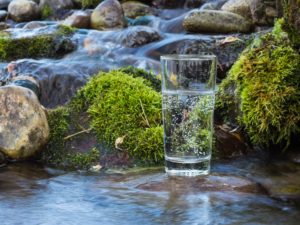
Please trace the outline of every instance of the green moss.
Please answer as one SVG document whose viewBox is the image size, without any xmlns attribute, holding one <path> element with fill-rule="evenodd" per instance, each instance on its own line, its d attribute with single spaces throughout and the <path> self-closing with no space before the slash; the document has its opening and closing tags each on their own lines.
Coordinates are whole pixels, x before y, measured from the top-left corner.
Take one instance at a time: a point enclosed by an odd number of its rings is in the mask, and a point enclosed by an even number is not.
<svg viewBox="0 0 300 225">
<path fill-rule="evenodd" d="M 45 6 L 41 8 L 41 15 L 43 19 L 49 18 L 49 17 L 53 15 L 53 11 L 51 7 L 49 5 L 45 5 Z"/>
<path fill-rule="evenodd" d="M 43 163 L 59 167 L 70 169 L 88 169 L 93 165 L 99 162 L 99 150 L 95 147 L 91 149 L 85 153 L 75 152 L 68 148 L 67 145 L 70 140 L 65 139 L 69 134 L 74 132 L 74 126 L 78 120 L 78 114 L 73 113 L 68 106 L 63 107 L 59 107 L 53 110 L 48 111 L 48 119 L 50 130 L 50 140 L 41 155 L 40 159 Z"/>
<path fill-rule="evenodd" d="M 13 38 L 7 33 L 2 33 L 0 37 L 0 60 L 4 60 L 9 61 L 18 59 L 23 58 L 33 58 L 50 57 L 54 57 L 58 56 L 63 53 L 73 51 L 74 47 L 70 40 L 65 37 L 70 36 L 75 30 L 66 26 L 60 26 L 56 32 L 49 34 L 38 35 L 30 37 Z"/>
<path fill-rule="evenodd" d="M 260 144 L 267 146 L 271 144 L 281 144 L 287 147 L 290 143 L 291 137 L 295 134 L 299 132 L 300 112 L 300 91 L 299 89 L 300 79 L 299 75 L 300 71 L 300 56 L 292 47 L 285 33 L 280 33 L 277 23 L 274 31 L 262 37 L 259 45 L 253 45 L 244 51 L 237 62 L 234 64 L 227 77 L 220 86 L 218 96 L 218 110 L 230 117 L 231 110 L 238 107 L 237 111 L 239 115 L 239 123 L 245 127 L 253 143 Z M 227 106 L 229 110 L 225 110 Z"/>
<path fill-rule="evenodd" d="M 98 141 L 95 147 L 100 144 L 105 145 L 110 153 L 116 154 L 120 151 L 124 151 L 128 153 L 135 164 L 144 165 L 151 165 L 163 162 L 163 134 L 161 116 L 161 95 L 150 87 L 152 83 L 142 78 L 133 78 L 142 74 L 148 74 L 140 70 L 130 69 L 131 75 L 117 70 L 106 73 L 102 72 L 90 79 L 88 83 L 81 89 L 77 93 L 66 106 L 49 111 L 49 122 L 51 133 L 50 141 L 45 151 L 43 152 L 42 161 L 46 163 L 58 166 L 64 166 L 76 168 L 91 164 L 95 158 L 93 153 L 82 155 L 73 151 L 76 141 L 91 137 L 97 137 Z M 89 130 L 89 136 L 83 132 Z M 65 137 L 75 136 L 70 139 Z M 137 75 L 132 73 L 138 71 Z"/>
<path fill-rule="evenodd" d="M 150 87 L 148 86 L 146 80 L 139 78 L 134 78 L 129 75 L 119 71 L 112 71 L 109 73 L 101 73 L 91 79 L 83 89 L 83 92 L 86 100 L 90 105 L 88 111 L 92 119 L 91 125 L 96 131 L 101 142 L 105 142 L 108 147 L 113 149 L 118 138 L 123 138 L 123 145 L 127 148 L 122 150 L 127 151 L 132 157 L 136 157 L 143 160 L 151 159 L 149 163 L 154 163 L 162 160 L 162 153 L 163 147 L 159 141 L 160 148 L 157 142 L 150 142 L 158 139 L 158 132 L 153 132 L 153 137 L 149 137 L 150 127 L 157 131 L 161 125 L 161 95 Z M 156 153 L 149 151 L 145 151 L 137 147 L 142 145 L 141 141 L 132 142 L 132 138 L 147 138 L 148 142 L 143 143 L 144 149 L 155 149 Z M 144 137 L 138 134 L 146 132 L 147 137 Z"/>
<path fill-rule="evenodd" d="M 82 0 L 81 3 L 82 7 L 85 8 L 93 8 L 97 6 L 102 0 Z"/>
<path fill-rule="evenodd" d="M 74 34 L 77 29 L 73 27 L 65 25 L 59 25 L 59 27 L 56 33 L 57 35 L 62 36 L 70 36 Z"/>
<path fill-rule="evenodd" d="M 127 66 L 129 67 L 125 67 L 118 70 L 122 72 L 133 76 L 134 77 L 141 77 L 145 79 L 147 83 L 147 85 L 153 87 L 156 91 L 160 92 L 161 90 L 161 82 L 155 74 L 151 72 L 146 71 L 142 69 L 136 68 L 132 66 Z"/>
<path fill-rule="evenodd" d="M 300 4 L 298 0 L 284 0 L 286 1 L 282 1 L 284 14 L 284 19 L 283 26 L 284 30 L 288 33 L 289 38 L 291 41 L 293 45 L 293 47 L 297 48 L 299 51 L 300 45 L 300 30 L 299 32 L 300 26 Z"/>
</svg>

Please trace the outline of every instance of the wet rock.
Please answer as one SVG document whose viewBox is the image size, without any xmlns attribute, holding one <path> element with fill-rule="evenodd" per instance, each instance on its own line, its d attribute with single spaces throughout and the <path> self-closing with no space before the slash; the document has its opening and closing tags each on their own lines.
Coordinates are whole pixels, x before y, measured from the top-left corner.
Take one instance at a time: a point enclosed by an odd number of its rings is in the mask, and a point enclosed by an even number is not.
<svg viewBox="0 0 300 225">
<path fill-rule="evenodd" d="M 130 1 L 122 3 L 122 7 L 124 12 L 124 15 L 129 18 L 133 18 L 133 19 L 140 16 L 144 16 L 146 15 L 153 14 L 154 12 L 154 10 L 152 8 L 145 4 L 138 2 L 133 1 Z"/>
<path fill-rule="evenodd" d="M 64 25 L 71 26 L 71 27 L 87 29 L 91 26 L 90 25 L 91 14 L 87 12 L 81 11 L 76 11 L 70 16 L 65 19 L 62 23 Z"/>
<path fill-rule="evenodd" d="M 53 61 L 55 62 L 48 61 L 43 63 L 37 60 L 28 60 L 20 60 L 10 63 L 7 67 L 7 73 L 3 74 L 0 78 L 0 84 L 1 81 L 5 84 L 11 81 L 13 77 L 21 76 L 25 74 L 31 73 L 34 78 L 39 82 L 41 92 L 40 95 L 40 101 L 42 105 L 48 108 L 53 108 L 65 104 L 73 97 L 77 90 L 85 84 L 91 74 L 95 74 L 100 70 L 99 65 L 97 65 L 95 61 L 83 61 L 73 62 L 65 61 L 59 62 Z"/>
<path fill-rule="evenodd" d="M 46 27 L 43 29 L 38 29 L 34 32 L 28 29 L 14 29 L 6 30 L 4 35 L 0 36 L 0 59 L 3 60 L 9 61 L 17 59 L 26 58 L 56 57 L 61 56 L 74 50 L 75 49 L 75 45 L 71 39 L 72 34 L 73 36 L 73 31 L 66 28 L 62 26 L 55 26 L 51 27 Z"/>
<path fill-rule="evenodd" d="M 248 19 L 251 19 L 252 17 L 250 8 L 251 2 L 251 0 L 228 0 L 221 8 L 221 10 L 234 13 L 242 16 Z"/>
<path fill-rule="evenodd" d="M 244 136 L 242 132 L 238 129 L 234 129 L 224 124 L 222 125 L 215 125 L 214 130 L 214 135 L 216 143 L 215 151 L 218 158 L 224 159 L 228 159 L 240 156 L 245 154 L 251 151 L 251 150 L 244 139 Z"/>
<path fill-rule="evenodd" d="M 0 10 L 0 21 L 2 21 L 6 20 L 8 14 L 7 11 L 3 10 Z"/>
<path fill-rule="evenodd" d="M 46 114 L 44 109 L 40 104 L 38 99 L 34 92 L 27 88 L 10 85 L 6 86 L 0 87 L 0 151 L 10 158 L 18 160 L 30 157 L 37 153 L 46 143 L 49 137 L 49 129 Z"/>
<path fill-rule="evenodd" d="M 161 38 L 159 33 L 154 29 L 149 27 L 141 26 L 137 26 L 128 28 L 125 34 L 122 38 L 122 44 L 127 47 L 133 48 L 141 46 L 152 42 L 157 41 Z"/>
<path fill-rule="evenodd" d="M 28 23 L 22 28 L 27 29 L 35 29 L 47 26 L 45 23 L 40 22 L 36 21 L 33 21 Z"/>
<path fill-rule="evenodd" d="M 193 10 L 188 14 L 184 20 L 183 25 L 187 32 L 196 33 L 206 32 L 213 33 L 228 33 L 241 32 L 245 33 L 250 32 L 251 28 L 251 24 L 247 20 L 241 16 L 233 13 L 223 11 L 211 10 Z"/>
<path fill-rule="evenodd" d="M 204 177 L 194 177 L 190 178 L 186 177 L 169 177 L 164 180 L 160 181 L 153 181 L 138 185 L 137 188 L 143 190 L 160 192 L 158 191 L 167 191 L 171 190 L 176 192 L 185 193 L 209 192 L 232 191 L 244 193 L 264 193 L 265 191 L 259 185 L 252 181 L 247 178 L 233 175 L 212 174 Z"/>
<path fill-rule="evenodd" d="M 289 201 L 294 202 L 300 205 L 300 165 L 286 161 L 277 161 L 279 162 L 274 162 L 266 164 L 264 166 L 256 168 L 255 175 L 254 173 L 253 179 L 261 184 L 263 188 L 265 188 L 271 197 L 285 201 Z M 260 174 L 266 174 L 266 176 L 260 176 Z"/>
<path fill-rule="evenodd" d="M 116 0 L 105 0 L 96 7 L 93 12 L 91 16 L 91 26 L 93 29 L 102 30 L 120 29 L 126 26 L 126 22 L 121 4 Z"/>
<path fill-rule="evenodd" d="M 34 20 L 39 18 L 40 14 L 40 12 L 38 6 L 34 1 L 28 0 L 14 0 L 9 4 L 8 8 L 8 12 L 10 17 L 17 22 L 21 22 Z"/>
<path fill-rule="evenodd" d="M 12 0 L 0 0 L 0 9 L 7 9 L 7 8 L 9 4 Z"/>
<path fill-rule="evenodd" d="M 10 25 L 4 22 L 0 22 L 0 30 L 4 30 L 10 28 Z"/>
</svg>

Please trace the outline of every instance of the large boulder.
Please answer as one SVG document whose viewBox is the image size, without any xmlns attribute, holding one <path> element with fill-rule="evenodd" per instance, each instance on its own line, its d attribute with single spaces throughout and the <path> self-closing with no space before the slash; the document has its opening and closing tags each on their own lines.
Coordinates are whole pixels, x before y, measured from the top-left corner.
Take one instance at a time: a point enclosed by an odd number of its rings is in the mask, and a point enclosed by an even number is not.
<svg viewBox="0 0 300 225">
<path fill-rule="evenodd" d="M 49 137 L 49 128 L 46 115 L 44 108 L 40 105 L 39 101 L 35 93 L 29 89 L 22 87 L 9 85 L 7 86 L 0 87 L 0 151 L 10 158 L 18 160 L 30 157 L 37 153 L 46 143 Z"/>
<path fill-rule="evenodd" d="M 40 14 L 39 8 L 37 4 L 33 1 L 29 0 L 13 0 L 8 6 L 8 12 L 10 17 L 17 22 L 21 22 L 34 20 L 39 18 Z"/>
<path fill-rule="evenodd" d="M 96 7 L 93 12 L 91 16 L 91 26 L 93 29 L 102 30 L 106 30 L 117 29 L 122 28 L 126 26 L 126 22 L 121 4 L 116 0 L 105 0 Z"/>
<path fill-rule="evenodd" d="M 206 32 L 211 33 L 228 33 L 241 32 L 246 33 L 251 31 L 251 24 L 246 19 L 239 15 L 229 12 L 213 10 L 193 10 L 186 16 L 183 22 L 184 27 L 187 32 L 196 33 Z"/>
<path fill-rule="evenodd" d="M 140 16 L 144 16 L 149 14 L 153 14 L 154 10 L 152 8 L 145 4 L 138 2 L 133 1 L 130 1 L 122 3 L 122 7 L 124 11 L 125 16 L 129 18 L 135 18 Z"/>
<path fill-rule="evenodd" d="M 251 13 L 250 6 L 252 2 L 252 0 L 228 0 L 221 8 L 221 10 L 238 14 L 248 19 L 252 18 Z"/>
</svg>

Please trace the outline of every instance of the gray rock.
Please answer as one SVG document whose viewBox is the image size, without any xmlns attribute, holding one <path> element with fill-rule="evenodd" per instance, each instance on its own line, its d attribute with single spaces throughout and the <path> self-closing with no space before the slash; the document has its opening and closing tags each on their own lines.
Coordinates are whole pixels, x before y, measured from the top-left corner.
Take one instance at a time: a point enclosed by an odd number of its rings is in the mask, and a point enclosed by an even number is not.
<svg viewBox="0 0 300 225">
<path fill-rule="evenodd" d="M 136 27 L 131 27 L 127 29 L 127 30 L 122 38 L 122 43 L 124 46 L 132 48 L 141 46 L 158 40 L 161 38 L 158 32 L 154 29 L 149 27 L 143 26 L 134 26 Z"/>
<path fill-rule="evenodd" d="M 91 16 L 91 26 L 93 29 L 102 30 L 106 30 L 117 29 L 122 28 L 126 26 L 126 19 L 125 21 L 123 10 L 120 4 L 117 0 L 105 0 L 96 7 L 93 12 Z"/>
<path fill-rule="evenodd" d="M 252 18 L 250 7 L 251 3 L 252 5 L 252 0 L 228 0 L 221 8 L 221 10 L 234 13 L 242 16 L 245 18 L 249 19 L 253 19 Z"/>
<path fill-rule="evenodd" d="M 2 21 L 6 20 L 8 14 L 7 11 L 3 10 L 0 10 L 0 21 Z"/>
<path fill-rule="evenodd" d="M 7 86 L 0 87 L 0 151 L 10 158 L 18 160 L 30 157 L 37 153 L 46 143 L 49 137 L 49 128 L 46 115 L 44 108 L 40 105 L 39 101 L 35 93 L 28 89 L 23 87 L 9 85 Z"/>
<path fill-rule="evenodd" d="M 90 24 L 91 14 L 83 11 L 76 11 L 70 16 L 65 19 L 62 23 L 64 25 L 70 26 L 78 28 L 86 28 L 86 29 L 90 27 Z"/>
<path fill-rule="evenodd" d="M 133 1 L 130 1 L 122 3 L 122 7 L 124 12 L 124 15 L 129 18 L 133 18 L 133 19 L 140 16 L 144 16 L 146 15 L 153 14 L 154 12 L 154 10 L 152 8 L 145 4 L 139 2 Z"/>
<path fill-rule="evenodd" d="M 246 33 L 251 31 L 251 24 L 246 19 L 239 15 L 232 13 L 223 11 L 211 10 L 193 10 L 186 16 L 183 22 L 184 27 L 187 32 L 196 33 L 206 32 L 213 33 L 228 33 L 241 32 Z"/>
<path fill-rule="evenodd" d="M 7 9 L 7 8 L 9 4 L 12 0 L 0 0 L 0 9 Z"/>
<path fill-rule="evenodd" d="M 40 12 L 38 6 L 34 1 L 28 0 L 14 0 L 9 4 L 8 8 L 8 12 L 10 17 L 17 22 L 22 22 L 34 20 L 39 18 L 40 14 Z"/>
</svg>

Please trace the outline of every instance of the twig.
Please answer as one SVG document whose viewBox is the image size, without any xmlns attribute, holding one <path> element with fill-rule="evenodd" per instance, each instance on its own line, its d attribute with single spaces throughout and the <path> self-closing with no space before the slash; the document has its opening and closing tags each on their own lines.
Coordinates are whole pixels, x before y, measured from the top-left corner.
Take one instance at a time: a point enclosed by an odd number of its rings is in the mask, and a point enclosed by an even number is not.
<svg viewBox="0 0 300 225">
<path fill-rule="evenodd" d="M 83 130 L 79 132 L 69 135 L 65 137 L 64 136 L 64 140 L 67 140 L 73 137 L 83 133 L 89 133 L 92 129 L 93 128 L 88 128 L 90 129 Z"/>
<path fill-rule="evenodd" d="M 149 128 L 151 127 L 147 118 L 143 105 L 141 99 L 139 98 L 140 103 L 142 110 L 144 116 L 143 117 L 145 120 Z"/>
</svg>

